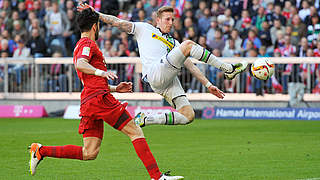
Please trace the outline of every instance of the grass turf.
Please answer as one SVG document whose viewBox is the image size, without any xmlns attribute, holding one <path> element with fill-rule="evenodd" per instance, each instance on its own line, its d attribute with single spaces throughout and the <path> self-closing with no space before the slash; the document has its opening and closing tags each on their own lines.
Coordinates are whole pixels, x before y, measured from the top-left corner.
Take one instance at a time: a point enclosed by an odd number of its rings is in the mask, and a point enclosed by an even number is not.
<svg viewBox="0 0 320 180">
<path fill-rule="evenodd" d="M 266 179 L 275 180 L 320 178 L 320 121 L 285 121 L 263 120 L 196 120 L 192 124 L 185 126 L 150 126 L 143 129 L 150 147 L 162 171 L 172 170 L 172 174 L 183 175 L 187 180 L 238 179 Z M 31 177 L 28 170 L 29 154 L 26 147 L 33 142 L 39 142 L 45 145 L 64 145 L 69 144 L 82 145 L 82 137 L 76 133 L 79 121 L 48 118 L 41 119 L 0 119 L 0 163 L 0 179 L 76 179 L 139 180 L 150 179 L 146 171 L 136 155 L 132 145 L 128 138 L 121 133 L 105 125 L 105 134 L 99 156 L 96 160 L 83 162 L 76 160 L 45 158 L 38 167 L 36 176 Z"/>
</svg>

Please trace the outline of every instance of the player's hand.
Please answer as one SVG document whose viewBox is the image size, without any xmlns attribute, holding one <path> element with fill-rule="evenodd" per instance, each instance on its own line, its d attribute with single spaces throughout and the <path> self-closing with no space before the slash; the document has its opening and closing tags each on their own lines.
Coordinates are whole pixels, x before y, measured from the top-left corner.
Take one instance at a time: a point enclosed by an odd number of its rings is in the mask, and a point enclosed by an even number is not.
<svg viewBox="0 0 320 180">
<path fill-rule="evenodd" d="M 83 3 L 81 0 L 80 3 L 77 8 L 77 11 L 81 12 L 82 11 L 85 9 L 89 8 L 93 10 L 91 11 L 95 11 L 95 9 L 91 6 L 86 3 Z"/>
<path fill-rule="evenodd" d="M 212 85 L 208 87 L 209 92 L 217 97 L 221 99 L 223 99 L 225 95 L 222 91 L 215 86 Z"/>
<path fill-rule="evenodd" d="M 104 71 L 101 76 L 108 79 L 108 80 L 112 79 L 113 80 L 118 78 L 118 76 L 112 72 L 111 71 L 105 72 L 107 71 Z"/>
<path fill-rule="evenodd" d="M 116 89 L 116 93 L 117 92 L 121 93 L 132 92 L 132 82 L 121 82 L 121 83 L 117 85 Z"/>
</svg>

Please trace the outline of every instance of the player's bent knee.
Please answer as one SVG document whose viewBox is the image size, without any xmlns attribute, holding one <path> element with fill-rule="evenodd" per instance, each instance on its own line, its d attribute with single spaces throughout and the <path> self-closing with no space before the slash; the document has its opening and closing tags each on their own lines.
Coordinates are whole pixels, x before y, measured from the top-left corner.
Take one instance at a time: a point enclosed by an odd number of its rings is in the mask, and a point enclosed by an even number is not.
<svg viewBox="0 0 320 180">
<path fill-rule="evenodd" d="M 181 45 L 184 46 L 191 46 L 195 44 L 195 42 L 191 40 L 187 40 L 183 41 Z"/>
<path fill-rule="evenodd" d="M 124 127 L 121 131 L 129 137 L 132 141 L 139 138 L 144 138 L 144 135 L 142 129 L 135 124 L 133 120 L 131 120 L 128 124 L 124 126 Z"/>
<path fill-rule="evenodd" d="M 189 111 L 186 115 L 186 117 L 189 121 L 188 124 L 193 122 L 195 118 L 195 112 L 193 110 Z"/>
<path fill-rule="evenodd" d="M 190 40 L 186 40 L 185 42 L 184 40 L 180 46 L 180 49 L 184 55 L 184 56 L 188 57 L 186 56 L 189 56 L 192 46 L 196 43 Z"/>
</svg>

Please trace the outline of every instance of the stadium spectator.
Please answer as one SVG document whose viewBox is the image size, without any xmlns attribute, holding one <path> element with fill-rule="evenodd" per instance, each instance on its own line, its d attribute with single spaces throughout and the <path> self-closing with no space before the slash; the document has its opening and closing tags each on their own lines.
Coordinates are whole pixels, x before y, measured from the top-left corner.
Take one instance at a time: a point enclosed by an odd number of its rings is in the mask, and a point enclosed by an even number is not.
<svg viewBox="0 0 320 180">
<path fill-rule="evenodd" d="M 207 43 L 207 44 L 211 44 L 212 42 L 210 41 L 214 41 L 215 37 L 215 32 L 218 27 L 218 23 L 216 19 L 216 18 L 211 17 L 211 20 L 210 27 L 206 35 Z"/>
<path fill-rule="evenodd" d="M 318 15 L 314 15 L 313 17 L 312 15 L 311 22 L 307 27 L 308 32 L 307 33 L 307 37 L 309 46 L 314 47 L 318 46 L 316 45 L 318 40 L 320 40 L 319 38 L 320 30 L 320 26 L 319 17 Z"/>
<path fill-rule="evenodd" d="M 239 35 L 239 31 L 235 29 L 233 29 L 230 34 L 230 39 L 233 39 L 235 42 L 235 47 L 237 51 L 241 51 L 241 48 L 242 40 Z M 228 42 L 226 42 L 226 46 L 228 46 Z"/>
<path fill-rule="evenodd" d="M 298 45 L 299 41 L 302 37 L 306 37 L 307 33 L 306 29 L 306 25 L 305 24 L 301 22 L 301 20 L 298 15 L 294 15 L 292 19 L 292 25 L 291 23 L 292 29 L 292 35 L 291 33 L 292 38 L 292 42 L 294 45 Z"/>
<path fill-rule="evenodd" d="M 274 11 L 272 15 L 272 18 L 275 19 L 279 19 L 282 25 L 285 26 L 287 21 L 285 17 L 281 14 L 281 6 L 278 4 L 277 3 L 274 7 Z"/>
<path fill-rule="evenodd" d="M 282 47 L 280 47 L 281 55 L 284 57 L 289 57 L 293 52 L 293 54 L 297 52 L 296 49 L 296 48 L 291 42 L 291 36 L 289 35 L 285 35 L 284 38 L 284 46 Z"/>
<path fill-rule="evenodd" d="M 257 32 L 252 29 L 250 29 L 248 33 L 248 38 L 247 38 L 244 40 L 242 48 L 244 49 L 248 49 L 246 47 L 248 41 L 252 41 L 254 46 L 253 48 L 258 49 L 259 49 L 262 44 L 261 43 L 260 39 L 257 37 L 256 33 Z"/>
<path fill-rule="evenodd" d="M 301 38 L 299 45 L 298 47 L 297 45 L 297 50 L 298 51 L 294 51 L 295 52 L 296 52 L 296 56 L 299 57 L 306 57 L 307 51 L 309 49 L 308 44 L 307 38 L 306 37 L 302 37 L 304 38 Z M 290 52 L 287 53 L 289 53 L 293 52 L 292 50 L 291 52 L 290 50 Z"/>
<path fill-rule="evenodd" d="M 193 76 L 192 76 L 190 84 L 190 88 L 187 91 L 187 93 L 197 93 L 202 92 L 201 89 L 202 91 L 202 86 L 200 82 Z M 203 36 L 200 36 L 198 39 L 198 44 L 207 49 L 206 40 L 207 39 Z M 201 71 L 205 71 L 206 65 L 204 64 L 197 63 L 196 65 Z"/>
<path fill-rule="evenodd" d="M 158 0 L 150 0 L 150 7 L 149 5 L 146 9 L 145 7 L 146 17 L 152 17 L 152 13 L 158 10 L 157 1 Z"/>
<path fill-rule="evenodd" d="M 14 51 L 13 58 L 23 59 L 31 57 L 30 56 L 30 50 L 29 48 L 25 46 L 24 38 L 21 37 L 19 41 L 18 42 L 18 48 Z M 22 81 L 22 74 L 26 75 L 26 69 L 23 64 L 15 64 L 12 69 L 14 74 L 15 74 L 16 78 L 16 83 L 17 89 L 18 91 L 22 91 L 22 83 L 27 83 Z"/>
<path fill-rule="evenodd" d="M 309 4 L 307 0 L 303 0 L 302 3 L 302 8 L 303 9 L 299 10 L 299 16 L 302 21 L 304 21 L 307 16 L 310 15 L 310 11 Z"/>
<path fill-rule="evenodd" d="M 203 12 L 203 16 L 199 18 L 198 22 L 198 26 L 200 35 L 203 35 L 207 33 L 210 27 L 211 18 L 210 17 L 210 10 L 209 8 L 205 8 Z"/>
<path fill-rule="evenodd" d="M 198 34 L 198 30 L 196 25 L 194 24 L 193 23 L 192 19 L 188 17 L 189 18 L 187 18 L 184 20 L 183 29 L 182 31 L 184 35 L 184 37 L 186 37 L 188 29 L 191 28 L 193 28 L 196 33 L 197 34 Z"/>
<path fill-rule="evenodd" d="M 260 32 L 263 28 L 262 27 L 262 23 L 266 21 L 266 17 L 265 14 L 264 9 L 263 7 L 259 7 L 257 15 L 252 18 L 252 24 L 256 26 L 256 27 Z"/>
<path fill-rule="evenodd" d="M 275 43 L 277 39 L 278 30 L 279 31 L 281 31 L 283 35 L 285 32 L 285 27 L 283 26 L 282 25 L 279 19 L 274 19 L 273 23 L 273 27 L 270 30 L 270 32 L 272 44 L 276 44 Z"/>
<path fill-rule="evenodd" d="M 247 21 L 249 17 L 250 19 L 250 16 L 248 10 L 243 10 L 241 13 L 241 18 L 236 21 L 235 28 L 236 29 L 239 31 L 241 31 L 241 30 L 244 26 L 244 22 L 245 18 Z"/>
<path fill-rule="evenodd" d="M 226 21 L 232 28 L 235 24 L 235 21 L 233 17 L 232 18 L 231 14 L 232 16 L 231 9 L 227 8 L 224 12 L 224 14 L 218 16 L 217 19 L 220 24 L 224 24 Z"/>
<path fill-rule="evenodd" d="M 200 1 L 199 2 L 199 8 L 195 11 L 195 15 L 196 19 L 199 19 L 204 16 L 204 9 L 206 8 L 207 4 L 207 2 L 203 0 L 202 0 Z"/>
<path fill-rule="evenodd" d="M 66 67 L 62 64 L 53 64 L 50 66 L 49 73 L 50 77 L 48 78 L 47 83 L 47 91 L 52 92 L 67 92 L 67 78 L 66 71 L 67 73 Z M 57 51 L 52 54 L 52 58 L 60 58 L 62 57 L 62 53 L 58 51 Z"/>
<path fill-rule="evenodd" d="M 131 20 L 135 22 L 139 21 L 139 10 L 145 10 L 143 9 L 143 5 L 142 1 L 138 0 L 135 5 L 135 7 L 132 11 L 132 15 Z"/>
<path fill-rule="evenodd" d="M 299 66 L 301 65 L 297 64 L 288 64 L 285 70 L 285 72 L 283 72 L 283 75 L 287 75 L 289 77 L 288 82 L 288 91 L 290 98 L 288 105 L 288 107 L 296 107 L 300 101 L 301 102 L 303 99 L 304 93 L 304 89 L 305 87 L 302 81 L 302 77 L 301 76 L 302 70 Z M 296 54 L 292 54 L 293 56 Z"/>
<path fill-rule="evenodd" d="M 46 14 L 45 9 L 43 8 L 41 8 L 41 4 L 40 0 L 35 0 L 33 6 L 33 10 L 34 8 L 33 12 L 35 12 L 37 18 L 40 20 L 41 24 L 43 24 L 43 20 Z"/>
<path fill-rule="evenodd" d="M 3 13 L 1 12 L 5 12 L 6 16 L 7 15 L 11 14 L 11 11 L 12 9 L 10 5 L 10 1 L 8 0 L 3 0 L 2 2 L 2 6 L 0 10 L 1 14 Z"/>
<path fill-rule="evenodd" d="M 0 34 L 5 30 L 6 26 L 4 22 L 4 18 L 0 16 Z"/>
<path fill-rule="evenodd" d="M 222 39 L 223 37 L 222 31 L 219 27 L 217 30 L 216 28 L 215 34 L 215 38 L 214 40 L 209 42 L 209 44 L 207 44 L 209 48 L 214 50 L 217 49 L 221 52 L 224 49 L 225 43 L 224 39 Z"/>
<path fill-rule="evenodd" d="M 316 8 L 314 7 L 316 6 L 311 6 L 310 9 L 310 14 L 306 16 L 306 17 L 304 21 L 304 22 L 307 26 L 312 24 L 312 17 L 316 16 L 320 16 L 319 15 Z"/>
<path fill-rule="evenodd" d="M 6 21 L 6 25 L 5 25 L 7 30 L 10 32 L 12 32 L 14 28 L 14 21 L 19 21 L 19 24 L 20 22 L 23 27 L 24 23 L 23 21 L 19 19 L 19 13 L 17 11 L 13 11 L 10 18 Z"/>
<path fill-rule="evenodd" d="M 10 57 L 11 55 L 9 49 L 8 40 L 6 39 L 2 39 L 1 42 L 1 57 L 3 58 Z"/>
<path fill-rule="evenodd" d="M 68 30 L 63 33 L 63 37 L 64 37 L 66 41 L 67 48 L 69 51 L 67 52 L 71 55 L 76 45 L 76 43 L 80 37 L 80 31 L 76 23 L 71 23 L 70 28 Z M 74 22 L 76 21 L 76 17 L 73 10 L 72 9 L 68 9 L 67 11 L 67 15 L 69 22 Z"/>
<path fill-rule="evenodd" d="M 250 18 L 246 18 L 243 20 L 243 24 L 242 27 L 239 32 L 240 32 L 240 36 L 242 39 L 246 39 L 248 37 L 248 33 L 251 28 L 252 30 L 252 26 L 253 27 L 251 23 L 251 19 Z"/>
<path fill-rule="evenodd" d="M 235 40 L 233 39 L 228 39 L 225 47 L 224 48 L 224 49 L 222 53 L 223 57 L 233 57 L 236 51 L 238 51 L 236 48 L 235 44 Z"/>
<path fill-rule="evenodd" d="M 28 29 L 29 37 L 31 33 L 32 35 L 32 30 L 34 29 L 38 29 L 39 33 L 42 38 L 45 38 L 45 32 L 46 32 L 44 28 L 41 26 L 40 27 L 40 23 L 38 19 L 36 18 L 32 20 L 31 23 L 31 24 Z"/>
<path fill-rule="evenodd" d="M 25 0 L 25 2 L 24 3 L 27 10 L 28 11 L 33 11 L 33 5 L 34 1 L 32 0 Z"/>
<path fill-rule="evenodd" d="M 9 39 L 8 44 L 9 48 L 10 56 L 13 55 L 14 51 L 18 48 L 18 42 L 21 38 L 22 37 L 18 34 L 14 36 L 13 39 L 9 38 L 5 38 L 8 39 Z"/>
<path fill-rule="evenodd" d="M 31 52 L 31 55 L 36 58 L 41 57 L 42 57 L 46 56 L 47 52 L 46 51 L 47 49 L 46 44 L 43 38 L 40 36 L 39 29 L 35 28 L 31 30 L 33 31 L 32 32 L 30 40 L 27 43 L 27 47 L 30 48 Z"/>
<path fill-rule="evenodd" d="M 18 6 L 18 10 L 19 18 L 20 19 L 24 21 L 27 19 L 28 15 L 28 13 L 26 9 L 26 5 L 25 2 L 19 2 Z"/>
<path fill-rule="evenodd" d="M 260 7 L 260 3 L 259 0 L 252 0 L 252 6 L 251 4 L 248 8 L 250 16 L 253 17 L 257 15 L 259 7 Z"/>
<path fill-rule="evenodd" d="M 272 44 L 271 36 L 268 22 L 267 21 L 263 21 L 265 22 L 262 22 L 262 28 L 258 33 L 258 37 L 260 38 L 261 42 L 262 45 L 268 47 L 270 47 Z"/>
<path fill-rule="evenodd" d="M 215 1 L 214 0 L 211 4 L 211 12 L 212 16 L 218 17 L 220 15 L 224 14 L 224 9 L 220 4 L 219 2 Z"/>
<path fill-rule="evenodd" d="M 285 1 L 284 4 L 283 11 L 282 9 L 282 14 L 286 19 L 290 19 L 292 16 L 291 11 L 292 5 L 291 1 Z"/>
<path fill-rule="evenodd" d="M 111 40 L 105 40 L 104 45 L 103 49 L 102 47 L 102 52 L 105 58 L 106 57 L 111 57 L 116 56 L 116 52 L 112 47 L 112 45 Z"/>
<path fill-rule="evenodd" d="M 63 36 L 70 28 L 70 23 L 67 16 L 64 12 L 60 10 L 57 2 L 53 2 L 52 5 L 52 11 L 48 12 L 45 19 L 46 19 L 46 27 L 48 30 L 49 39 L 48 42 L 49 47 L 53 46 L 57 46 L 61 48 L 64 57 L 68 54 L 67 53 L 65 45 L 65 39 Z"/>
<path fill-rule="evenodd" d="M 138 12 L 138 22 L 146 22 L 147 21 L 145 15 L 145 11 L 142 9 L 141 8 Z"/>
</svg>

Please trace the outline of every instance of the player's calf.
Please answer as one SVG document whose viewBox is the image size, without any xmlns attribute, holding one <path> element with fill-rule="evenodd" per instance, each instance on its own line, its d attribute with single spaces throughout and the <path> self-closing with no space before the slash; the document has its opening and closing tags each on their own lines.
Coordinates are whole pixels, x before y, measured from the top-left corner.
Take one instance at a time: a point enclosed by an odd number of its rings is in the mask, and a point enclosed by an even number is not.
<svg viewBox="0 0 320 180">
<path fill-rule="evenodd" d="M 95 160 L 97 157 L 99 153 L 99 150 L 89 151 L 84 148 L 83 149 L 83 160 Z"/>
</svg>

